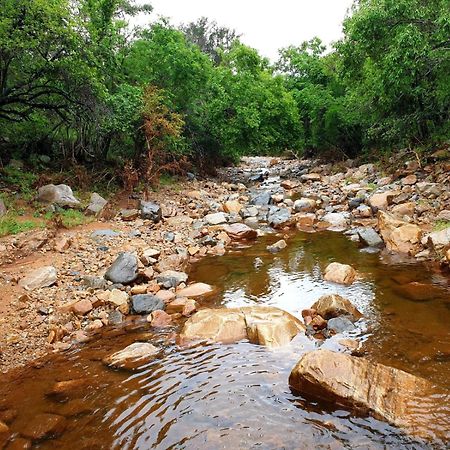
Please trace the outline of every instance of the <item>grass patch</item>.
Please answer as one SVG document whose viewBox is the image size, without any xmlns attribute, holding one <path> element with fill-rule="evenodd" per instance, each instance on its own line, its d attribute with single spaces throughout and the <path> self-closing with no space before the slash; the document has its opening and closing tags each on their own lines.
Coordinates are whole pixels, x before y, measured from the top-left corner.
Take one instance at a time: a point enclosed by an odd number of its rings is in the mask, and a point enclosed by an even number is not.
<svg viewBox="0 0 450 450">
<path fill-rule="evenodd" d="M 44 216 L 45 219 L 49 221 L 57 218 L 61 218 L 61 222 L 64 227 L 69 228 L 75 227 L 89 222 L 93 220 L 93 219 L 85 216 L 83 212 L 73 209 L 66 209 L 68 210 L 63 210 L 53 213 L 46 213 Z"/>
<path fill-rule="evenodd" d="M 435 222 L 433 229 L 433 231 L 441 231 L 449 227 L 450 227 L 450 221 L 444 220 L 439 220 Z"/>
<path fill-rule="evenodd" d="M 31 172 L 27 172 L 13 167 L 6 166 L 2 171 L 1 176 L 3 182 L 8 185 L 14 186 L 19 192 L 23 200 L 31 200 L 36 194 L 36 190 L 34 189 L 34 185 L 39 177 Z"/>
<path fill-rule="evenodd" d="M 31 230 L 38 228 L 42 228 L 44 226 L 41 222 L 34 220 L 19 220 L 17 216 L 7 215 L 0 219 L 0 236 L 12 235 Z"/>
</svg>

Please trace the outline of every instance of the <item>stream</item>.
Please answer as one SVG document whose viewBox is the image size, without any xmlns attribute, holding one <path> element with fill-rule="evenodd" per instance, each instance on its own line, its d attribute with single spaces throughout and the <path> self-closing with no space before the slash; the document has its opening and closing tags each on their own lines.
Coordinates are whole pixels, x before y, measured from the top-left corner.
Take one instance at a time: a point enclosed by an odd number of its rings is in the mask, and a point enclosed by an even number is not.
<svg viewBox="0 0 450 450">
<path fill-rule="evenodd" d="M 64 353 L 46 358 L 21 371 L 14 379 L 3 381 L 0 386 L 0 413 L 10 414 L 9 427 L 17 437 L 38 414 L 47 413 L 65 416 L 64 432 L 55 438 L 34 442 L 32 449 L 146 449 L 150 448 L 227 449 L 328 449 L 443 448 L 445 443 L 437 439 L 433 442 L 415 441 L 400 430 L 376 419 L 308 400 L 292 393 L 287 383 L 290 371 L 303 353 L 319 347 L 337 350 L 343 337 L 356 337 L 361 340 L 366 358 L 422 376 L 445 389 L 450 389 L 450 311 L 448 278 L 423 263 L 364 251 L 341 234 L 332 232 L 298 233 L 289 236 L 287 248 L 275 255 L 267 252 L 266 246 L 280 238 L 272 234 L 261 237 L 255 245 L 234 247 L 224 256 L 203 258 L 191 268 L 190 279 L 215 285 L 219 292 L 201 303 L 201 307 L 227 307 L 245 305 L 268 305 L 280 307 L 301 318 L 302 309 L 307 308 L 323 294 L 338 293 L 348 298 L 367 317 L 352 332 L 335 336 L 323 342 L 300 335 L 286 348 L 271 350 L 245 342 L 229 345 L 199 345 L 188 348 L 178 348 L 174 336 L 177 328 L 157 332 L 144 322 L 130 323 L 126 328 L 109 330 L 95 340 Z M 133 372 L 109 369 L 101 363 L 103 357 L 136 341 L 150 341 L 163 349 L 161 357 L 143 365 Z M 349 287 L 322 282 L 321 272 L 332 260 L 350 264 L 358 270 L 361 278 Z M 403 286 L 412 281 L 428 284 L 431 295 L 423 301 L 412 300 Z M 63 394 L 52 392 L 54 382 L 82 378 L 82 387 Z M 27 443 L 18 438 L 8 448 L 26 448 Z M 450 410 L 447 422 L 434 424 L 437 430 L 449 430 Z M 448 397 L 443 394 L 442 403 L 448 405 Z"/>
</svg>

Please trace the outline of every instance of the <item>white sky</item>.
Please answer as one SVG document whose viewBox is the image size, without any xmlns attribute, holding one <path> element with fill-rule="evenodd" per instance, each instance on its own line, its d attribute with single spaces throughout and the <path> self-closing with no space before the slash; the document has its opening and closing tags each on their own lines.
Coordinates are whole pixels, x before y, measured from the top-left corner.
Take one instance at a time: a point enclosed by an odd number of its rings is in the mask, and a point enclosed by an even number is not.
<svg viewBox="0 0 450 450">
<path fill-rule="evenodd" d="M 169 17 L 174 25 L 193 21 L 202 16 L 216 20 L 218 24 L 236 29 L 241 35 L 242 42 L 255 48 L 264 56 L 277 60 L 277 49 L 291 45 L 299 45 L 302 41 L 310 39 L 315 36 L 319 36 L 326 45 L 341 38 L 341 28 L 342 22 L 354 0 L 214 0 L 148 0 L 153 7 L 151 18 L 155 19 L 158 15 Z"/>
</svg>

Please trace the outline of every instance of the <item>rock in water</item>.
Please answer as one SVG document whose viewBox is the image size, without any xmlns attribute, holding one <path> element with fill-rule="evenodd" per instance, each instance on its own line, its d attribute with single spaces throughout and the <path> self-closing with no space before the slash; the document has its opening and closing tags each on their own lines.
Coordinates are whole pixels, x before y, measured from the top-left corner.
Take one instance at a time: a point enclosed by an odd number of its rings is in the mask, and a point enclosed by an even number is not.
<svg viewBox="0 0 450 450">
<path fill-rule="evenodd" d="M 271 253 L 277 253 L 287 247 L 287 244 L 285 240 L 279 240 L 273 244 L 266 247 L 267 250 Z"/>
<path fill-rule="evenodd" d="M 391 423 L 419 436 L 427 436 L 431 428 L 431 423 L 435 419 L 436 405 L 432 399 L 433 387 L 428 381 L 394 368 L 370 362 L 366 359 L 326 350 L 318 350 L 305 354 L 294 367 L 289 378 L 289 384 L 294 390 L 311 398 L 318 398 L 362 411 L 367 411 L 377 418 Z"/>
<path fill-rule="evenodd" d="M 121 252 L 111 266 L 109 268 L 105 274 L 105 278 L 115 283 L 126 284 L 130 283 L 136 279 L 138 274 L 138 259 L 133 253 Z"/>
<path fill-rule="evenodd" d="M 341 264 L 336 262 L 333 262 L 326 267 L 324 276 L 324 280 L 333 282 L 341 284 L 348 284 L 346 285 L 352 284 L 356 277 L 356 271 L 350 266 L 345 264 Z"/>
<path fill-rule="evenodd" d="M 205 283 L 194 283 L 183 289 L 177 291 L 177 297 L 196 298 L 203 297 L 212 294 L 214 291 L 214 287 Z"/>
<path fill-rule="evenodd" d="M 161 207 L 157 204 L 152 202 L 146 201 L 141 201 L 140 204 L 141 215 L 142 219 L 152 220 L 154 223 L 158 223 L 162 218 L 162 211 Z"/>
<path fill-rule="evenodd" d="M 87 208 L 86 209 L 85 214 L 88 215 L 97 216 L 103 209 L 106 205 L 107 204 L 107 200 L 106 200 L 98 194 L 94 192 L 95 193 L 92 193 L 90 198 L 90 202 Z"/>
<path fill-rule="evenodd" d="M 371 247 L 382 247 L 383 245 L 383 241 L 376 231 L 373 228 L 369 227 L 368 228 L 364 228 L 358 229 L 358 235 L 361 241 L 365 244 Z"/>
<path fill-rule="evenodd" d="M 47 414 L 45 413 L 36 415 L 26 424 L 24 429 L 20 430 L 22 435 L 35 441 L 47 438 L 55 437 L 63 433 L 67 425 L 66 419 L 62 416 L 54 414 Z"/>
<path fill-rule="evenodd" d="M 119 351 L 108 356 L 103 359 L 103 363 L 109 367 L 126 369 L 131 370 L 137 367 L 143 363 L 157 356 L 160 351 L 158 348 L 149 343 L 141 342 L 136 342 Z"/>
<path fill-rule="evenodd" d="M 34 270 L 30 272 L 23 278 L 19 282 L 19 286 L 20 286 L 27 290 L 32 290 L 50 286 L 54 284 L 57 280 L 57 273 L 56 269 L 52 266 L 46 266 Z"/>
<path fill-rule="evenodd" d="M 362 317 L 362 315 L 353 305 L 350 301 L 336 294 L 330 295 L 325 295 L 319 298 L 311 307 L 315 311 L 326 320 L 337 317 L 343 315 L 351 315 L 354 319 L 358 319 Z"/>
<path fill-rule="evenodd" d="M 304 331 L 305 327 L 297 318 L 282 310 L 272 307 L 242 307 L 240 308 L 214 309 L 203 309 L 192 316 L 185 324 L 180 337 L 182 342 L 193 340 L 204 340 L 227 343 L 237 342 L 247 338 L 251 343 L 272 347 L 286 346 L 299 332 Z"/>
<path fill-rule="evenodd" d="M 145 314 L 149 314 L 154 311 L 159 310 L 165 310 L 165 304 L 163 300 L 159 298 L 152 294 L 138 294 L 132 296 L 131 299 L 132 309 L 135 314 L 139 314 L 141 315 Z"/>
<path fill-rule="evenodd" d="M 399 220 L 390 214 L 380 211 L 378 213 L 378 228 L 388 250 L 395 252 L 404 253 L 414 255 L 420 250 L 420 242 L 422 231 L 418 226 L 410 223 Z"/>
<path fill-rule="evenodd" d="M 79 200 L 74 197 L 72 190 L 68 185 L 63 184 L 57 185 L 50 184 L 41 187 L 38 191 L 38 199 L 39 201 L 57 205 L 63 207 L 78 207 L 80 204 Z"/>
</svg>

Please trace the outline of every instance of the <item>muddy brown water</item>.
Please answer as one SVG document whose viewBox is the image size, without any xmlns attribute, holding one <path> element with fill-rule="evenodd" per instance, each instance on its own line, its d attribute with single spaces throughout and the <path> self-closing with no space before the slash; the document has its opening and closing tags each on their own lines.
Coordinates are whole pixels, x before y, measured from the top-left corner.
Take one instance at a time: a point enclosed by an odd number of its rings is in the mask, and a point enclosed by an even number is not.
<svg viewBox="0 0 450 450">
<path fill-rule="evenodd" d="M 12 436 L 18 437 L 36 415 L 43 413 L 61 414 L 67 418 L 66 430 L 60 436 L 32 443 L 34 448 L 51 449 L 146 449 L 150 448 L 229 449 L 328 449 L 443 448 L 447 444 L 437 438 L 433 442 L 416 441 L 384 422 L 294 395 L 287 385 L 288 375 L 302 353 L 320 346 L 317 342 L 301 336 L 286 349 L 270 350 L 244 342 L 232 345 L 202 345 L 181 349 L 174 343 L 173 330 L 157 331 L 136 326 L 125 330 L 110 330 L 102 338 L 57 356 L 43 360 L 35 367 L 28 367 L 13 379 L 5 379 L 0 385 L 0 414 L 7 415 Z M 203 302 L 202 306 L 221 307 L 243 305 L 271 305 L 280 307 L 298 316 L 322 294 L 336 292 L 349 298 L 367 317 L 352 334 L 364 342 L 366 357 L 429 379 L 447 393 L 450 388 L 450 299 L 449 278 L 433 268 L 414 261 L 365 252 L 341 234 L 325 232 L 312 234 L 300 233 L 290 238 L 288 247 L 274 256 L 265 250 L 266 245 L 276 240 L 276 236 L 263 237 L 252 247 L 235 249 L 221 257 L 209 257 L 197 262 L 190 274 L 190 279 L 217 285 L 220 293 Z M 150 341 L 163 349 L 162 356 L 132 372 L 108 369 L 100 362 L 104 356 L 133 342 L 143 340 Z M 349 288 L 321 281 L 321 272 L 333 260 L 352 264 L 362 277 Z M 83 387 L 63 396 L 48 396 L 55 381 L 85 379 Z M 448 417 L 432 425 L 437 432 L 449 430 L 450 410 Z M 408 287 L 409 282 L 421 283 L 419 299 Z M 336 348 L 337 340 L 333 338 L 322 344 L 327 348 Z M 442 394 L 442 405 L 448 404 L 448 396 Z"/>
</svg>

